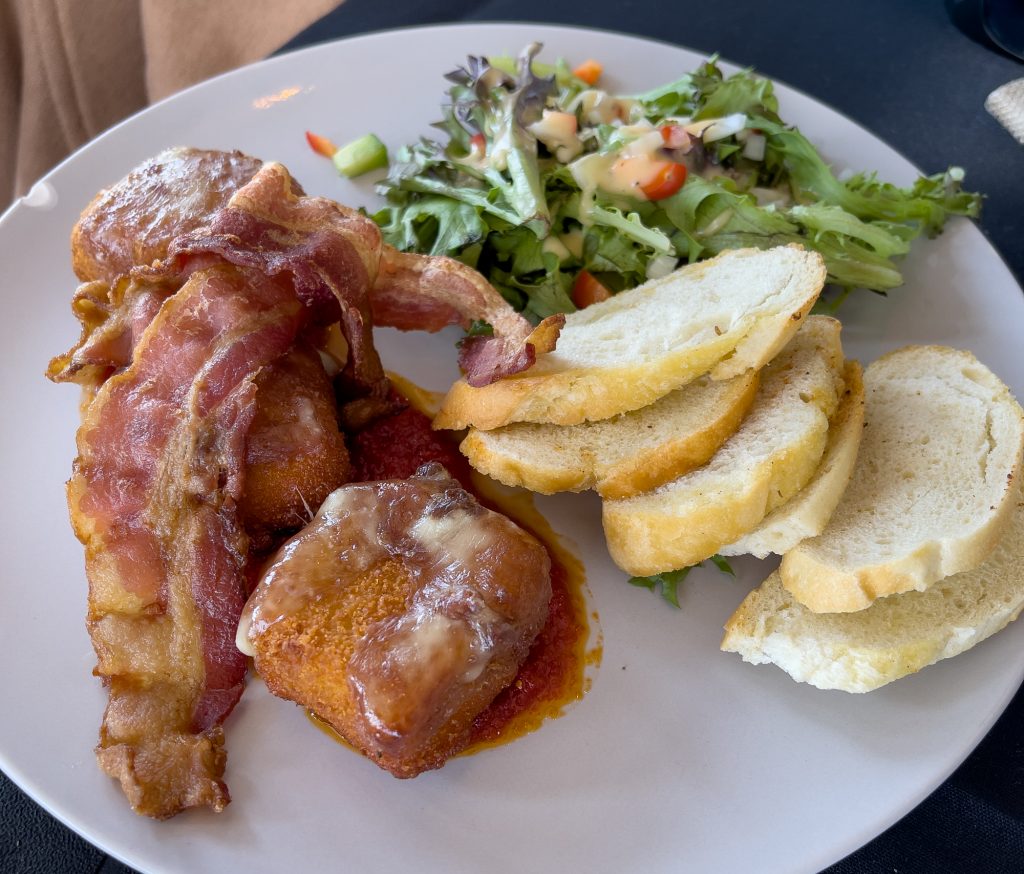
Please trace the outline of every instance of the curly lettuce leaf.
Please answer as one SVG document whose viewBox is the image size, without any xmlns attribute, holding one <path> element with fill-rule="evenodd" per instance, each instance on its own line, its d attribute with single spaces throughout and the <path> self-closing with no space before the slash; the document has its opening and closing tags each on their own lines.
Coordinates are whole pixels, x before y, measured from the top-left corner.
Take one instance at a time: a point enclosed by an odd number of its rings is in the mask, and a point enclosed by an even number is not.
<svg viewBox="0 0 1024 874">
<path fill-rule="evenodd" d="M 767 135 L 767 149 L 779 157 L 787 172 L 788 181 L 797 200 L 803 203 L 819 202 L 838 207 L 864 221 L 879 220 L 896 223 L 908 223 L 919 228 L 931 236 L 939 233 L 950 215 L 976 216 L 980 213 L 981 195 L 962 191 L 961 184 L 963 175 L 959 168 L 951 168 L 944 173 L 919 178 L 909 190 L 878 180 L 874 174 L 858 174 L 843 183 L 838 179 L 811 143 L 799 131 L 764 118 L 752 120 L 751 125 L 760 129 Z"/>
<path fill-rule="evenodd" d="M 692 261 L 732 248 L 750 247 L 767 248 L 792 242 L 802 242 L 798 226 L 791 222 L 778 210 L 760 207 L 753 196 L 730 189 L 728 180 L 720 179 L 708 180 L 694 175 L 676 195 L 662 202 L 661 207 L 674 226 L 685 237 L 687 258 Z"/>
<path fill-rule="evenodd" d="M 624 278 L 628 287 L 640 284 L 646 276 L 645 272 L 650 256 L 647 246 L 640 245 L 610 227 L 592 226 L 585 231 L 583 239 L 582 266 L 593 274 L 617 274 Z"/>
<path fill-rule="evenodd" d="M 629 577 L 628 582 L 632 585 L 652 591 L 659 591 L 661 595 L 668 603 L 677 608 L 681 607 L 679 600 L 679 587 L 694 568 L 703 566 L 703 562 L 691 566 L 645 577 Z M 735 578 L 735 573 L 727 559 L 716 554 L 707 559 L 722 573 Z"/>
<path fill-rule="evenodd" d="M 704 63 L 693 73 L 684 75 L 678 79 L 637 95 L 633 97 L 643 106 L 645 117 L 655 121 L 670 117 L 693 116 L 706 100 L 705 95 L 716 88 L 722 82 L 723 76 L 714 56 Z"/>
<path fill-rule="evenodd" d="M 904 281 L 891 259 L 907 253 L 914 228 L 881 221 L 865 222 L 837 206 L 821 203 L 781 208 L 759 206 L 754 196 L 729 189 L 728 179 L 705 180 L 695 176 L 676 195 L 663 203 L 663 209 L 686 243 L 685 252 L 691 261 L 730 249 L 744 247 L 766 248 L 796 242 L 819 252 L 825 260 L 829 283 L 844 287 L 862 287 L 883 291 L 899 286 Z"/>
<path fill-rule="evenodd" d="M 754 75 L 749 70 L 735 74 L 727 79 L 721 78 L 704 88 L 702 104 L 693 115 L 694 119 L 713 119 L 739 113 L 749 116 L 759 116 L 777 118 L 778 103 L 771 81 Z M 722 72 L 715 66 L 719 78 Z"/>
<path fill-rule="evenodd" d="M 675 254 L 675 248 L 667 235 L 657 228 L 645 225 L 636 211 L 626 213 L 614 206 L 604 207 L 595 203 L 590 206 L 586 218 L 595 224 L 614 229 L 628 238 L 649 248 L 654 252 L 666 255 Z"/>
<path fill-rule="evenodd" d="M 662 597 L 671 605 L 677 608 L 681 607 L 678 598 L 678 587 L 687 577 L 693 567 L 688 567 L 645 577 L 630 577 L 628 581 L 631 585 L 647 589 L 652 592 L 659 591 Z"/>
<path fill-rule="evenodd" d="M 554 255 L 544 254 L 545 270 L 518 276 L 496 265 L 487 272 L 490 280 L 509 302 L 516 306 L 516 296 L 520 299 L 519 308 L 529 317 L 536 321 L 558 313 L 572 312 L 576 309 L 570 297 L 572 277 L 559 268 L 558 260 Z"/>
<path fill-rule="evenodd" d="M 381 229 L 386 242 L 403 251 L 416 251 L 434 255 L 445 254 L 461 250 L 484 239 L 488 231 L 487 224 L 481 219 L 478 209 L 462 201 L 439 195 L 429 195 L 402 206 L 386 206 L 372 216 Z"/>
<path fill-rule="evenodd" d="M 492 165 L 497 164 L 498 173 L 487 177 L 500 188 L 506 200 L 519 217 L 519 222 L 543 237 L 551 223 L 537 159 L 537 140 L 527 129 L 530 124 L 540 119 L 547 100 L 556 92 L 555 78 L 537 76 L 532 62 L 540 47 L 536 42 L 525 48 L 517 60 L 514 77 L 491 65 L 484 59 L 471 56 L 467 66 L 447 75 L 454 85 L 449 94 L 452 100 L 448 120 L 456 129 L 453 139 L 460 150 L 467 151 L 473 133 L 482 133 L 491 145 Z M 501 176 L 501 170 L 507 170 L 508 179 Z"/>
</svg>

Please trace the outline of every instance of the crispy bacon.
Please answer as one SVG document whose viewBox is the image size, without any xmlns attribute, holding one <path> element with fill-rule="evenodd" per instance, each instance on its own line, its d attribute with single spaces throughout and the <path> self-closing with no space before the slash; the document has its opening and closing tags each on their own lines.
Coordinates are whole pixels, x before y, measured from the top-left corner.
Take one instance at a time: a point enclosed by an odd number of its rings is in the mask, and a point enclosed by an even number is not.
<svg viewBox="0 0 1024 874">
<path fill-rule="evenodd" d="M 110 684 L 110 697 L 97 753 L 102 768 L 119 779 L 135 810 L 161 819 L 196 804 L 222 809 L 230 798 L 221 779 L 224 765 L 222 722 L 241 695 L 246 665 L 234 645 L 235 626 L 244 600 L 245 536 L 237 520 L 236 503 L 241 496 L 246 431 L 254 413 L 255 374 L 289 350 L 308 315 L 289 284 L 253 270 L 222 265 L 193 273 L 181 290 L 168 300 L 140 338 L 130 365 L 105 381 L 85 413 L 78 437 L 79 454 L 68 489 L 70 510 L 77 535 L 85 545 L 90 588 L 88 625 L 98 656 L 97 674 Z"/>
<path fill-rule="evenodd" d="M 71 233 L 72 265 L 83 284 L 75 293 L 71 309 L 82 325 L 82 335 L 72 350 L 53 359 L 46 375 L 57 382 L 72 381 L 82 385 L 89 397 L 111 373 L 129 363 L 134 346 L 164 300 L 180 288 L 183 280 L 128 278 L 133 269 L 165 258 L 173 238 L 206 224 L 213 213 L 227 204 L 231 196 L 255 175 L 263 162 L 239 152 L 223 152 L 175 146 L 147 160 L 115 184 L 97 194 L 83 212 Z M 295 192 L 301 194 L 301 188 L 293 182 Z"/>
<path fill-rule="evenodd" d="M 437 331 L 449 325 L 458 325 L 468 330 L 476 322 L 486 322 L 493 331 L 493 335 L 467 337 L 460 346 L 459 363 L 470 385 L 477 387 L 489 384 L 502 377 L 526 370 L 535 363 L 537 355 L 554 350 L 565 316 L 560 314 L 547 318 L 535 329 L 528 320 L 514 310 L 482 275 L 456 260 L 447 257 L 407 254 L 384 245 L 378 278 L 370 294 L 375 324 L 406 330 Z"/>
<path fill-rule="evenodd" d="M 138 277 L 120 276 L 111 287 L 104 281 L 87 282 L 78 288 L 72 301 L 72 310 L 82 325 L 81 337 L 73 349 L 52 359 L 46 375 L 54 382 L 77 382 L 91 396 L 110 375 L 130 362 L 135 346 L 165 300 L 178 290 L 181 281 L 154 280 Z"/>
<path fill-rule="evenodd" d="M 190 232 L 218 217 L 199 213 L 204 204 L 222 206 L 244 179 L 220 171 L 237 165 L 236 157 L 184 150 L 187 160 L 166 152 L 100 196 L 106 208 L 136 229 L 149 229 L 142 256 L 124 248 L 119 226 L 90 207 L 73 234 L 76 251 L 114 253 L 102 262 L 110 274 L 80 287 L 72 306 L 84 329 L 76 347 L 50 364 L 50 378 L 81 383 L 96 404 L 83 410 L 79 460 L 68 490 L 72 521 L 86 548 L 90 593 L 90 631 L 98 657 L 97 671 L 111 686 L 97 754 L 102 768 L 119 780 L 136 810 L 160 818 L 197 804 L 220 810 L 229 799 L 221 778 L 225 760 L 221 723 L 240 696 L 245 665 L 233 642 L 245 590 L 243 579 L 250 527 L 262 538 L 268 513 L 275 524 L 289 506 L 339 486 L 346 471 L 346 454 L 336 426 L 331 388 L 302 384 L 283 392 L 296 354 L 296 334 L 309 321 L 336 319 L 342 290 L 367 308 L 365 268 L 354 236 L 321 222 L 326 202 L 313 205 L 286 173 L 268 177 L 280 184 L 261 214 L 318 229 L 321 234 L 296 232 L 287 242 L 281 223 L 258 236 L 242 215 L 220 210 L 221 234 L 236 229 L 249 240 L 234 247 L 235 261 L 246 262 L 246 247 L 261 247 L 251 266 L 229 266 L 219 253 L 175 254 L 167 265 L 149 265 L 145 259 L 166 258 L 172 246 L 172 215 Z M 311 402 L 319 428 L 300 428 L 304 445 L 277 445 L 300 432 L 280 424 L 308 414 Z M 252 464 L 253 445 L 288 454 L 284 465 Z M 261 483 L 278 477 L 282 495 L 252 503 Z M 204 197 L 204 178 L 185 179 L 177 172 L 185 163 L 198 173 L 215 173 Z M 275 302 L 274 318 L 253 324 L 268 293 Z M 236 202 L 239 211 L 261 204 L 251 189 Z M 142 194 L 126 183 L 133 178 L 146 189 Z M 143 258 L 143 269 L 131 268 L 131 257 Z M 261 162 L 245 159 L 251 175 Z M 244 519 L 237 504 L 248 497 Z M 326 464 L 323 448 L 336 451 Z"/>
<path fill-rule="evenodd" d="M 147 265 L 165 257 L 168 246 L 173 238 L 203 225 L 214 212 L 224 206 L 235 191 L 251 179 L 262 164 L 260 160 L 238 152 L 209 151 L 177 146 L 164 151 L 146 161 L 113 186 L 100 192 L 83 212 L 72 233 L 72 258 L 75 272 L 83 282 L 101 280 L 110 284 L 137 265 Z"/>
<path fill-rule="evenodd" d="M 459 363 L 469 384 L 474 387 L 489 385 L 500 378 L 527 370 L 535 363 L 537 355 L 552 351 L 565 321 L 565 314 L 556 314 L 545 319 L 523 339 L 519 337 L 499 336 L 474 336 L 465 338 L 460 344 Z"/>
<path fill-rule="evenodd" d="M 280 164 L 266 163 L 249 183 L 235 192 L 227 207 L 215 213 L 208 226 L 175 239 L 160 273 L 187 271 L 210 262 L 210 256 L 238 265 L 255 268 L 267 275 L 287 274 L 300 300 L 313 311 L 315 321 L 324 323 L 340 319 L 349 348 L 349 358 L 341 375 L 351 395 L 384 399 L 390 386 L 373 343 L 369 293 L 377 274 L 381 241 L 379 228 L 366 216 L 325 198 L 295 196 L 289 172 Z"/>
<path fill-rule="evenodd" d="M 306 304 L 334 314 L 337 300 L 353 355 L 343 375 L 353 394 L 378 400 L 387 394 L 387 382 L 372 346 L 372 323 L 405 329 L 434 331 L 455 323 L 467 329 L 477 320 L 491 324 L 493 337 L 469 337 L 460 348 L 459 362 L 471 385 L 480 386 L 531 367 L 538 355 L 553 350 L 561 324 L 559 315 L 547 319 L 540 335 L 477 273 L 454 259 L 403 254 L 382 243 L 378 229 L 367 217 L 326 199 L 302 196 L 302 189 L 279 163 L 266 165 L 248 155 L 179 147 L 167 150 L 147 161 L 115 185 L 101 192 L 83 213 L 71 236 L 75 271 L 84 281 L 104 280 L 110 287 L 110 305 L 97 298 L 97 289 L 82 286 L 81 308 L 92 307 L 88 314 L 76 309 L 84 327 L 81 343 L 52 369 L 55 380 L 100 381 L 108 373 L 96 362 L 138 336 L 136 318 L 114 318 L 125 298 L 152 318 L 153 304 L 168 293 L 166 274 L 156 289 L 139 289 L 146 282 L 136 275 L 134 288 L 117 290 L 118 279 L 136 267 L 165 259 L 170 248 L 181 264 L 189 256 L 213 253 L 233 263 L 258 267 L 269 274 L 290 271 Z M 110 324 L 96 321 L 106 306 Z M 364 418 L 380 404 L 372 404 L 359 415 Z M 365 296 L 371 295 L 373 321 Z"/>
<path fill-rule="evenodd" d="M 479 273 L 450 258 L 404 254 L 383 244 L 377 226 L 363 215 L 327 199 L 304 196 L 283 165 L 263 164 L 243 156 L 181 149 L 164 152 L 97 198 L 76 226 L 73 239 L 80 276 L 103 277 L 111 286 L 108 306 L 98 299 L 95 288 L 84 287 L 78 315 L 85 328 L 78 347 L 51 367 L 55 379 L 70 379 L 84 367 L 92 378 L 102 372 L 94 360 L 131 342 L 137 313 L 122 313 L 135 306 L 152 316 L 151 304 L 165 294 L 172 280 L 218 258 L 272 275 L 289 272 L 300 296 L 323 323 L 340 317 L 352 353 L 342 375 L 347 394 L 377 402 L 348 418 L 366 418 L 377 410 L 389 387 L 372 341 L 373 323 L 402 329 L 435 331 L 455 323 L 467 329 L 476 321 L 489 323 L 494 335 L 467 338 L 460 348 L 460 363 L 471 385 L 478 386 L 529 368 L 540 354 L 553 350 L 563 317 L 546 318 L 538 334 Z M 132 250 L 104 216 L 103 206 L 143 238 Z M 135 270 L 130 288 L 118 288 L 115 271 L 127 272 L 134 256 L 141 265 L 161 257 L 165 262 L 146 270 Z M 201 199 L 188 172 L 207 178 L 209 193 Z M 183 233 L 170 241 L 174 218 L 179 222 Z M 97 320 L 105 305 L 109 315 L 104 323 Z"/>
</svg>

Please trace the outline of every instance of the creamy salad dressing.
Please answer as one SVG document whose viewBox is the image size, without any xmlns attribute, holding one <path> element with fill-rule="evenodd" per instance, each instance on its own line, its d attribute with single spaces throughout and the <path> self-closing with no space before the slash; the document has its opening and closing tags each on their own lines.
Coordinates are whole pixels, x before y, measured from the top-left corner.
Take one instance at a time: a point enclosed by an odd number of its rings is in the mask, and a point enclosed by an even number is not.
<svg viewBox="0 0 1024 874">
<path fill-rule="evenodd" d="M 560 163 L 568 163 L 583 151 L 584 145 L 577 132 L 578 126 L 575 114 L 544 109 L 541 120 L 527 126 L 528 130 L 553 153 Z"/>
<path fill-rule="evenodd" d="M 526 126 L 525 130 L 543 144 L 559 163 L 567 165 L 581 191 L 580 222 L 587 226 L 589 208 L 599 192 L 614 197 L 626 197 L 641 201 L 649 200 L 643 189 L 652 183 L 671 160 L 666 152 L 662 126 L 675 125 L 692 137 L 710 143 L 731 135 L 746 133 L 747 117 L 741 113 L 695 121 L 689 118 L 665 118 L 657 127 L 644 117 L 640 101 L 626 97 L 616 97 L 598 89 L 589 89 L 580 93 L 564 111 L 544 108 L 540 120 Z M 489 146 L 473 143 L 464 163 L 503 172 L 508 168 L 508 157 L 512 147 L 510 124 L 493 133 Z M 607 124 L 615 129 L 610 141 L 615 148 L 583 155 L 588 140 L 595 136 L 594 127 Z M 544 251 L 556 254 L 561 261 L 581 256 L 577 249 L 555 235 L 544 240 Z M 650 279 L 664 274 L 664 261 L 647 271 Z M 719 167 L 708 165 L 700 174 L 709 177 L 723 174 Z M 763 158 L 763 136 L 746 149 L 753 156 L 760 145 Z"/>
<path fill-rule="evenodd" d="M 581 192 L 580 221 L 587 224 L 589 209 L 599 191 L 614 196 L 630 197 L 636 200 L 648 200 L 643 188 L 654 180 L 667 162 L 660 152 L 663 142 L 661 132 L 647 124 L 645 131 L 627 143 L 619 151 L 604 153 L 598 152 L 580 157 L 568 166 Z"/>
<path fill-rule="evenodd" d="M 588 89 L 581 92 L 569 105 L 570 111 L 579 113 L 584 123 L 593 126 L 602 124 L 627 123 L 638 120 L 643 114 L 643 107 L 637 100 L 627 97 L 617 97 L 598 89 Z"/>
</svg>

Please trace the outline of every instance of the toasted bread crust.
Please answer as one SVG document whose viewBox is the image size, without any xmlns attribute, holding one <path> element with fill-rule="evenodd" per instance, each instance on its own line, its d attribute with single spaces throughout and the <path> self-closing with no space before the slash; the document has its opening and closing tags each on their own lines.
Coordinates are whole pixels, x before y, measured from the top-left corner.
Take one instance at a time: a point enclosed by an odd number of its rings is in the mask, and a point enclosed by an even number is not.
<svg viewBox="0 0 1024 874">
<path fill-rule="evenodd" d="M 853 693 L 868 692 L 936 662 L 962 653 L 1017 619 L 1024 604 L 1024 577 L 1019 570 L 1019 557 L 1024 544 L 1024 501 L 1015 489 L 1010 522 L 994 552 L 978 568 L 948 577 L 923 592 L 912 591 L 882 599 L 863 611 L 848 613 L 815 613 L 800 605 L 784 587 L 777 571 L 746 597 L 726 624 L 721 649 L 741 654 L 744 660 L 754 664 L 774 663 L 796 679 L 823 689 L 837 689 Z"/>
<path fill-rule="evenodd" d="M 687 513 L 659 512 L 633 512 L 610 501 L 603 504 L 603 523 L 609 551 L 614 562 L 627 573 L 637 576 L 646 576 L 697 564 L 718 552 L 722 545 L 733 542 L 760 522 L 773 507 L 773 500 L 795 494 L 812 476 L 824 449 L 825 433 L 809 434 L 805 444 L 777 465 L 760 466 L 736 491 L 715 495 L 711 500 Z"/>
<path fill-rule="evenodd" d="M 771 510 L 783 504 L 807 484 L 818 467 L 827 443 L 829 421 L 837 409 L 842 388 L 842 360 L 838 321 L 817 315 L 769 367 L 751 410 L 738 431 L 721 448 L 708 465 L 648 493 L 631 498 L 603 502 L 603 522 L 610 555 L 619 567 L 632 575 L 650 575 L 699 563 L 754 528 Z"/>
<path fill-rule="evenodd" d="M 839 503 L 852 475 L 862 437 L 864 418 L 864 388 L 860 363 L 851 360 L 846 362 L 844 373 L 844 395 L 839 407 L 830 422 L 826 450 L 812 480 L 790 500 L 770 513 L 756 528 L 732 544 L 719 550 L 722 555 L 730 556 L 750 554 L 762 559 L 772 553 L 781 555 L 793 549 L 800 541 L 818 534 L 824 529 Z"/>
<path fill-rule="evenodd" d="M 544 494 L 595 489 L 605 498 L 622 498 L 648 491 L 707 462 L 724 440 L 736 431 L 755 397 L 760 377 L 755 370 L 724 382 L 697 382 L 665 397 L 647 407 L 605 421 L 568 426 L 518 423 L 490 431 L 471 429 L 459 448 L 477 470 L 511 486 L 519 486 Z M 687 412 L 700 406 L 699 421 L 687 421 Z"/>
<path fill-rule="evenodd" d="M 867 370 L 867 430 L 853 478 L 829 525 L 818 537 L 810 538 L 785 555 L 780 569 L 783 585 L 812 612 L 849 612 L 867 609 L 877 598 L 914 590 L 922 591 L 941 579 L 979 566 L 994 548 L 1011 518 L 1024 448 L 1024 413 L 1005 385 L 970 353 L 937 346 L 912 346 L 894 351 L 874 362 Z M 875 540 L 866 528 L 882 517 L 893 541 L 873 557 L 857 544 L 862 537 Z M 962 500 L 968 502 L 957 522 L 937 527 L 939 515 Z M 969 454 L 959 441 L 970 423 L 978 434 L 978 444 Z M 914 398 L 924 398 L 925 410 L 907 408 Z"/>
<path fill-rule="evenodd" d="M 487 430 L 513 422 L 543 422 L 567 425 L 607 418 L 644 407 L 707 372 L 715 379 L 726 379 L 764 365 L 788 342 L 810 311 L 824 283 L 826 271 L 821 257 L 794 245 L 767 250 L 731 250 L 712 259 L 685 266 L 672 274 L 567 316 L 556 351 L 540 357 L 532 369 L 477 389 L 460 380 L 451 387 L 433 427 L 456 430 L 472 426 Z M 719 291 L 731 294 L 728 306 L 719 301 Z"/>
<path fill-rule="evenodd" d="M 610 418 L 621 413 L 642 408 L 707 372 L 734 348 L 726 337 L 707 344 L 698 352 L 688 350 L 664 356 L 653 366 L 643 363 L 589 370 L 574 368 L 559 372 L 535 374 L 533 369 L 500 380 L 482 388 L 472 388 L 463 378 L 454 383 L 433 422 L 434 429 L 460 430 L 469 427 L 488 430 L 517 422 L 549 423 L 567 425 Z"/>
<path fill-rule="evenodd" d="M 602 497 L 608 499 L 623 498 L 649 491 L 706 463 L 726 439 L 738 429 L 755 398 L 760 382 L 760 372 L 748 370 L 733 379 L 734 390 L 715 417 L 706 421 L 702 427 L 689 434 L 682 434 L 652 451 L 639 453 L 612 466 L 596 481 L 595 488 Z"/>
<path fill-rule="evenodd" d="M 964 570 L 974 568 L 984 561 L 996 543 L 1009 514 L 1009 506 L 1005 504 L 971 542 L 958 548 L 954 564 L 941 542 L 931 541 L 920 546 L 899 559 L 883 564 L 864 566 L 852 571 L 841 571 L 804 553 L 790 552 L 784 558 L 786 565 L 784 584 L 799 602 L 815 613 L 840 613 L 861 611 L 871 606 L 877 599 L 910 591 L 925 591 L 930 584 L 921 584 L 922 579 L 937 581 L 953 574 L 944 573 L 944 568 L 960 566 Z"/>
</svg>

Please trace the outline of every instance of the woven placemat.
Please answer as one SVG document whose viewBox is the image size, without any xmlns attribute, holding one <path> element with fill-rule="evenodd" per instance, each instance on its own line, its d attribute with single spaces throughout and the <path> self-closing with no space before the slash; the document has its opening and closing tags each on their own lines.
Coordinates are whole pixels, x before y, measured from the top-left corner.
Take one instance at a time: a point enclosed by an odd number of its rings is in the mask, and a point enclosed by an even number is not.
<svg viewBox="0 0 1024 874">
<path fill-rule="evenodd" d="M 987 111 L 1003 125 L 1018 142 L 1024 145 L 1024 77 L 1007 83 L 993 91 L 987 98 L 984 105 Z"/>
</svg>

